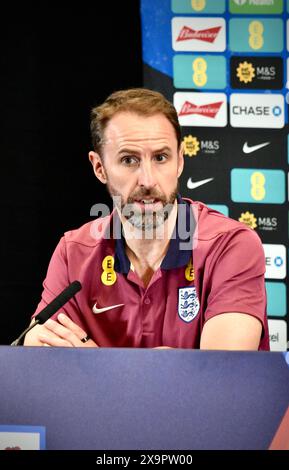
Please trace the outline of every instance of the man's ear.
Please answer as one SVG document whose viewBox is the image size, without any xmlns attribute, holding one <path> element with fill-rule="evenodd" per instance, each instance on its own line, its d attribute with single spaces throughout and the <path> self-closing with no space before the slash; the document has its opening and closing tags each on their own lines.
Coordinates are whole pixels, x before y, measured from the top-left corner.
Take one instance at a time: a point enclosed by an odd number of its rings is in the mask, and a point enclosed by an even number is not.
<svg viewBox="0 0 289 470">
<path fill-rule="evenodd" d="M 179 149 L 178 154 L 178 178 L 182 174 L 184 165 L 184 148 L 183 143 L 182 143 Z"/>
<path fill-rule="evenodd" d="M 93 151 L 89 151 L 89 159 L 93 167 L 94 172 L 96 177 L 104 184 L 108 183 L 107 182 L 107 179 L 105 170 L 103 165 L 102 160 L 99 154 Z"/>
</svg>

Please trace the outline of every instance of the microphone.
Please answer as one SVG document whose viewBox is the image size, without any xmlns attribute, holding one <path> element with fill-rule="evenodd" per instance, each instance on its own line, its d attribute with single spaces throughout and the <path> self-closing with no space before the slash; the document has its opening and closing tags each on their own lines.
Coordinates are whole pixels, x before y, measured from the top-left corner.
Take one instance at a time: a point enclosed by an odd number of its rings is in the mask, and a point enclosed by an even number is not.
<svg viewBox="0 0 289 470">
<path fill-rule="evenodd" d="M 17 339 L 11 343 L 11 346 L 16 346 L 21 345 L 21 341 L 26 334 L 35 326 L 38 324 L 43 324 L 55 313 L 69 300 L 79 291 L 81 290 L 82 286 L 78 280 L 74 281 L 62 291 L 59 295 L 34 317 L 35 318 L 35 322 L 25 329 Z"/>
</svg>

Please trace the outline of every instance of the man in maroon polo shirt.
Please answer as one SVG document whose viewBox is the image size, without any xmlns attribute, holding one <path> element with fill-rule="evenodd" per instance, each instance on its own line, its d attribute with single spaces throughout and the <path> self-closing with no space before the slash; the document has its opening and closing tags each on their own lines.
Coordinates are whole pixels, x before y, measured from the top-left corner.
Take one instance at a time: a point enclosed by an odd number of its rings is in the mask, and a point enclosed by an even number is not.
<svg viewBox="0 0 289 470">
<path fill-rule="evenodd" d="M 88 154 L 96 177 L 107 186 L 116 207 L 111 215 L 96 220 L 65 234 L 58 244 L 50 262 L 41 301 L 34 315 L 40 311 L 73 280 L 79 279 L 83 289 L 45 324 L 35 326 L 26 336 L 24 345 L 87 347 L 158 347 L 249 350 L 268 350 L 269 346 L 264 276 L 265 262 L 262 246 L 257 234 L 244 225 L 208 208 L 204 204 L 183 199 L 178 195 L 177 186 L 184 164 L 180 128 L 175 108 L 159 93 L 144 89 L 132 89 L 112 93 L 102 105 L 93 109 L 91 123 L 92 138 L 94 150 Z"/>
</svg>

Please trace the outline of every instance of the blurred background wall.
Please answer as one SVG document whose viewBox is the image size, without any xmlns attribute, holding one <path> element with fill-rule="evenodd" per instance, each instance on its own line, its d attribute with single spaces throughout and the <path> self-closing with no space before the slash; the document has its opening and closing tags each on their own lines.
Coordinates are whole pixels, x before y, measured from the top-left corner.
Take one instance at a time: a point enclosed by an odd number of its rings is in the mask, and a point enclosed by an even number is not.
<svg viewBox="0 0 289 470">
<path fill-rule="evenodd" d="M 1 309 L 0 316 L 0 344 L 9 344 L 29 323 L 30 317 L 39 301 L 47 266 L 52 253 L 63 232 L 77 227 L 90 220 L 90 208 L 94 203 L 103 202 L 110 204 L 110 200 L 103 186 L 94 177 L 87 155 L 90 149 L 89 116 L 91 108 L 105 99 L 107 95 L 117 89 L 142 85 L 141 38 L 139 0 L 126 0 L 126 2 L 97 2 L 95 7 L 41 7 L 10 11 L 1 15 L 0 40 L 0 113 L 1 117 L 0 146 L 1 235 L 0 240 L 1 265 L 0 288 Z"/>
</svg>

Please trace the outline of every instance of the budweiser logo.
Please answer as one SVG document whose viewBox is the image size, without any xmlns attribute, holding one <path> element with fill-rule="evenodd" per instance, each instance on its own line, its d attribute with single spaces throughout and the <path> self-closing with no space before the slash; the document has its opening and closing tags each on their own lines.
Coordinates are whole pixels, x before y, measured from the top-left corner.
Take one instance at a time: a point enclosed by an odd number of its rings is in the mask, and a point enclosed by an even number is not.
<svg viewBox="0 0 289 470">
<path fill-rule="evenodd" d="M 220 108 L 223 103 L 223 101 L 218 102 L 210 104 L 199 106 L 189 102 L 190 101 L 185 101 L 179 113 L 179 116 L 183 116 L 187 115 L 196 114 L 211 118 L 215 118 Z"/>
<path fill-rule="evenodd" d="M 192 40 L 192 39 L 204 41 L 209 43 L 213 43 L 215 40 L 218 34 L 221 29 L 221 26 L 211 28 L 202 30 L 195 30 L 186 26 L 184 26 L 180 32 L 177 41 L 179 41 Z"/>
</svg>

